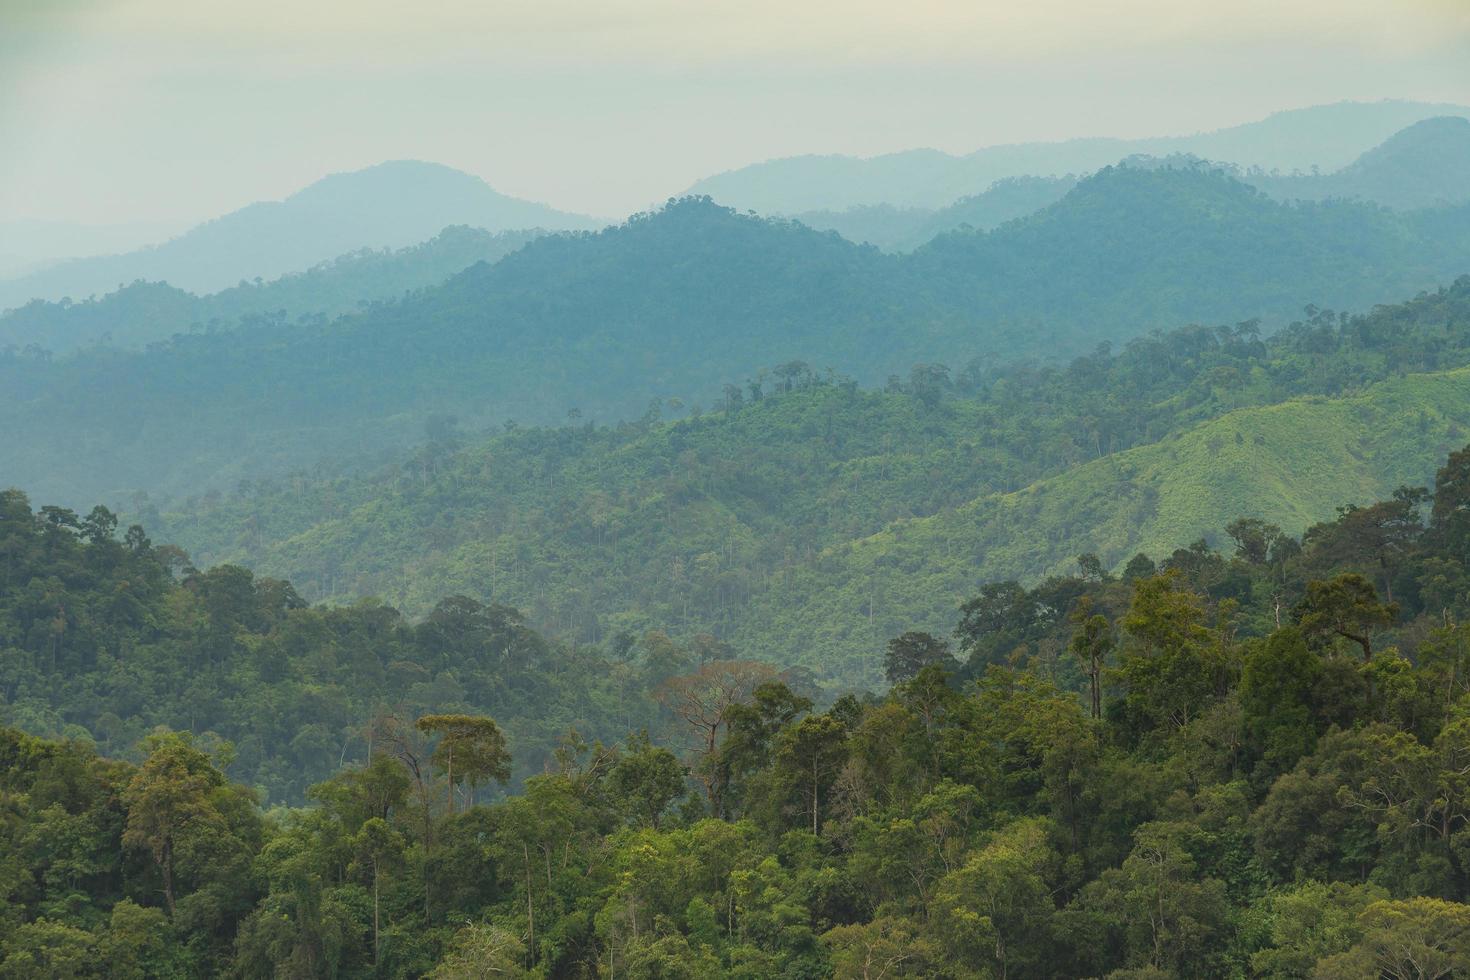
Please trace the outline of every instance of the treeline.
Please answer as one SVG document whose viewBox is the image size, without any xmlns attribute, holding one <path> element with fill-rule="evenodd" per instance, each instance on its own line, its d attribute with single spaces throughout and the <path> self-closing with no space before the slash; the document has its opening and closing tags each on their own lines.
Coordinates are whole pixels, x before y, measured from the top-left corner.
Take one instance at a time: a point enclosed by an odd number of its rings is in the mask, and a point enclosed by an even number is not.
<svg viewBox="0 0 1470 980">
<path fill-rule="evenodd" d="M 842 696 L 824 710 L 773 668 L 714 647 L 664 670 L 645 696 L 653 738 L 636 724 L 617 747 L 569 731 L 515 796 L 485 803 L 484 786 L 506 782 L 519 744 L 488 717 L 464 711 L 378 717 L 365 756 L 311 789 L 308 809 L 260 811 L 251 792 L 225 777 L 234 750 L 214 738 L 159 731 L 144 739 L 137 764 L 103 760 L 85 741 L 43 742 L 11 731 L 0 740 L 5 924 L 0 976 L 250 976 L 1059 976 L 1128 978 L 1461 976 L 1470 972 L 1470 785 L 1463 776 L 1470 740 L 1470 447 L 1451 455 L 1430 490 L 1408 488 L 1377 504 L 1349 508 L 1297 540 L 1255 519 L 1230 524 L 1231 555 L 1200 546 L 1131 561 L 1120 578 L 1084 554 L 1076 575 L 1030 588 L 997 582 L 967 603 L 954 642 L 911 631 L 887 646 L 888 693 Z M 84 550 L 143 551 L 141 531 L 114 543 L 100 512 L 76 528 L 44 508 L 31 547 Z M 319 655 L 310 644 L 285 659 L 290 669 Z M 501 665 L 487 669 L 512 686 L 519 672 Z M 6 527 L 22 519 L 11 496 Z"/>
<path fill-rule="evenodd" d="M 573 726 L 594 737 L 652 724 L 647 691 L 672 672 L 725 649 L 710 637 L 680 647 L 658 632 L 600 647 L 567 646 L 542 639 L 514 609 L 451 596 L 416 623 L 373 599 L 343 607 L 307 606 L 291 585 L 229 564 L 198 571 L 178 547 L 153 545 L 139 525 L 119 535 L 115 516 L 100 506 L 84 517 L 51 505 L 33 513 L 23 493 L 0 492 L 0 707 L 5 722 L 42 735 L 92 740 L 103 754 L 125 757 L 158 726 L 201 733 L 232 744 L 230 772 L 267 800 L 301 802 L 308 787 L 350 762 L 369 756 L 372 725 L 425 714 L 493 711 L 517 743 L 518 774 L 540 770 L 564 731 Z"/>
</svg>

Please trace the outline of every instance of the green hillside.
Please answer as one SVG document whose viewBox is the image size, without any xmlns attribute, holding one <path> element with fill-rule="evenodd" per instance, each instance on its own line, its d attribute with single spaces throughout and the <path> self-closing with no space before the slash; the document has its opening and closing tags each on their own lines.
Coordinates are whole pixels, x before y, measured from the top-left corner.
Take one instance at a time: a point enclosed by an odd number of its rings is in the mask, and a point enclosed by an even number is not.
<svg viewBox="0 0 1470 980">
<path fill-rule="evenodd" d="M 514 605 L 555 635 L 589 643 L 652 629 L 720 635 L 747 653 L 820 667 L 834 681 L 869 679 L 882 640 L 916 625 L 947 631 L 960 599 L 986 578 L 1037 578 L 1090 550 L 1115 566 L 1140 549 L 1163 555 L 1244 516 L 1260 516 L 1298 531 L 1346 500 L 1367 500 L 1428 477 L 1433 460 L 1464 439 L 1470 357 L 1470 279 L 1453 288 L 1355 318 L 1322 313 L 1263 342 L 1253 328 L 1191 328 L 1141 339 L 1115 354 L 1103 350 L 1062 368 L 1014 366 L 954 376 L 929 365 L 877 392 L 794 368 L 769 385 L 730 390 L 721 409 L 679 421 L 521 430 L 470 440 L 443 420 L 434 443 L 380 466 L 251 481 L 228 495 L 204 494 L 163 507 L 139 497 L 136 516 L 204 564 L 233 560 L 291 580 L 312 600 L 380 596 L 413 616 L 452 592 Z"/>
<path fill-rule="evenodd" d="M 1258 517 L 1295 534 L 1331 517 L 1342 502 L 1386 499 L 1398 485 L 1425 485 L 1441 459 L 1470 434 L 1470 369 L 1384 381 L 1358 396 L 1335 399 L 1315 397 L 1233 412 L 1157 443 L 1093 461 L 1011 493 L 986 495 L 943 514 L 897 522 L 878 534 L 828 549 L 790 576 L 780 588 L 754 598 L 731 642 L 741 649 L 782 650 L 831 676 L 856 677 L 873 684 L 884 639 L 914 628 L 947 634 L 957 621 L 959 604 L 987 580 L 1037 580 L 1046 575 L 1075 572 L 1075 556 L 1092 552 L 1116 570 L 1139 551 L 1159 558 L 1202 538 L 1218 544 L 1225 526 L 1238 517 Z"/>
</svg>

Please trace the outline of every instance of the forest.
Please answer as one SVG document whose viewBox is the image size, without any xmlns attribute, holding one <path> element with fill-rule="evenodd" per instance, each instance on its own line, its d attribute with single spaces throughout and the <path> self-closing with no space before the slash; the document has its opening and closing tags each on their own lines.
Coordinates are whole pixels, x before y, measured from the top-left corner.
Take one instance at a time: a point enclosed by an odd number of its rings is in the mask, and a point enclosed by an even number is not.
<svg viewBox="0 0 1470 980">
<path fill-rule="evenodd" d="M 876 652 L 889 637 L 914 627 L 947 634 L 974 582 L 998 578 L 1030 581 L 1069 570 L 1077 553 L 1093 552 L 1114 572 L 1139 550 L 1162 554 L 1202 537 L 1219 543 L 1227 516 L 1250 513 L 1299 534 L 1348 499 L 1374 499 L 1405 483 L 1424 485 L 1447 454 L 1470 438 L 1470 278 L 1450 287 L 1354 317 L 1321 310 L 1272 335 L 1252 324 L 1172 329 L 1066 362 L 923 364 L 873 389 L 796 361 L 724 388 L 721 401 L 694 417 L 664 419 L 664 404 L 615 427 L 570 418 L 557 428 L 516 427 L 485 435 L 437 418 L 419 448 L 366 465 L 325 467 L 242 481 L 228 491 L 176 500 L 139 496 L 127 502 L 129 515 L 206 564 L 237 563 L 292 582 L 312 602 L 375 595 L 416 617 L 450 593 L 518 607 L 542 630 L 593 645 L 621 632 L 666 631 L 682 640 L 705 632 L 786 663 L 803 664 L 837 687 L 880 683 Z"/>
<path fill-rule="evenodd" d="M 1114 978 L 1451 976 L 1470 968 L 1470 626 L 1470 446 L 1445 458 L 1430 485 L 1343 507 L 1299 537 L 1252 516 L 1225 525 L 1228 546 L 1131 557 L 1115 575 L 1092 553 L 1034 586 L 990 581 L 965 600 L 952 636 L 904 630 L 882 648 L 886 691 L 820 692 L 804 674 L 708 639 L 681 646 L 658 634 L 569 648 L 535 635 L 514 610 L 447 596 L 418 624 L 373 601 L 344 608 L 308 607 L 289 584 L 225 565 L 205 570 L 98 506 L 85 516 L 9 493 L 0 500 L 0 637 L 9 728 L 1 734 L 0 976 L 1110 977 Z M 188 670 L 189 694 L 172 701 L 164 678 Z M 46 690 L 54 713 L 26 709 Z"/>
<path fill-rule="evenodd" d="M 3 250 L 31 272 L 0 284 L 0 830 L 0 980 L 337 980 L 535 978 L 629 980 L 1454 980 L 1470 973 L 1470 107 L 1408 100 L 1312 106 L 1266 116 L 1244 102 L 1162 136 L 1035 138 L 1113 125 L 1074 99 L 1085 126 L 1043 113 L 994 143 L 1000 103 L 914 134 L 988 133 L 975 152 L 893 148 L 904 85 L 859 106 L 862 127 L 837 143 L 877 155 L 776 155 L 747 167 L 738 103 L 699 98 L 700 78 L 761 40 L 736 30 L 710 65 L 661 58 L 608 8 L 574 14 L 463 10 L 359 23 L 297 3 L 290 40 L 259 11 L 174 65 L 146 121 L 124 110 L 130 78 L 225 9 L 173 16 L 106 94 L 117 122 L 42 111 L 30 140 L 110 138 L 89 181 L 24 142 L 1 224 L 94 242 L 122 232 L 145 196 L 184 233 L 130 252 L 52 261 L 23 242 Z M 234 87 L 281 101 L 146 144 L 149 166 L 129 179 L 125 148 L 268 36 L 281 41 Z M 615 65 L 646 44 L 650 77 L 688 89 L 640 121 L 617 110 L 646 84 Z M 546 70 L 574 55 L 597 91 L 557 128 L 540 122 L 578 79 Z M 339 84 L 366 51 L 379 51 L 392 88 Z M 77 50 L 133 35 L 99 10 Z M 46 78 L 93 79 L 91 63 L 59 59 Z M 477 73 L 492 33 L 503 54 L 498 80 Z M 875 64 L 843 40 L 846 83 Z M 297 99 L 330 74 L 335 109 Z M 405 85 L 432 62 L 439 102 Z M 251 137 L 226 158 L 204 147 L 223 133 Z M 11 220 L 30 199 L 69 218 Z M 1316 30 L 1289 60 L 1319 68 Z M 1169 56 L 1179 106 L 1194 75 Z M 692 105 L 717 126 L 718 139 L 679 116 Z M 419 145 L 456 165 L 396 158 Z M 1007 112 L 1042 103 L 1012 84 Z M 427 44 L 452 23 L 460 50 Z M 424 142 L 448 104 L 454 125 Z M 491 155 L 497 187 L 473 173 Z"/>
</svg>

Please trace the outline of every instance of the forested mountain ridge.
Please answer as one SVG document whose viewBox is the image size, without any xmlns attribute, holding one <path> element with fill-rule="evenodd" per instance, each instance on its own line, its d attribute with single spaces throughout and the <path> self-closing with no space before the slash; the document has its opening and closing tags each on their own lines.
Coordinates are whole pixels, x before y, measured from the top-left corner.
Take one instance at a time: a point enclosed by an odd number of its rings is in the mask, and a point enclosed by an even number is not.
<svg viewBox="0 0 1470 980">
<path fill-rule="evenodd" d="M 1262 173 L 1244 173 L 1243 179 L 1280 199 L 1352 198 L 1376 202 L 1401 210 L 1462 203 L 1470 199 L 1470 120 L 1462 116 L 1433 117 L 1414 124 L 1363 155 L 1347 167 L 1331 173 L 1282 176 Z"/>
<path fill-rule="evenodd" d="M 816 229 L 836 231 L 850 241 L 871 244 L 888 251 L 909 251 L 944 233 L 968 227 L 983 231 L 1035 213 L 1061 199 L 1078 182 L 1075 177 L 1027 177 L 1007 178 L 996 182 L 983 192 L 965 197 L 939 209 L 900 208 L 887 204 L 860 206 L 841 211 L 811 211 L 792 215 L 794 219 Z"/>
<path fill-rule="evenodd" d="M 552 633 L 595 643 L 620 630 L 715 634 L 780 661 L 804 663 L 839 683 L 872 676 L 864 652 L 909 624 L 948 630 L 959 595 L 986 576 L 1030 579 L 1065 570 L 1076 553 L 1091 550 L 1114 568 L 1139 549 L 1161 554 L 1218 531 L 1220 513 L 1264 517 L 1295 532 L 1328 516 L 1341 496 L 1376 497 L 1405 482 L 1423 482 L 1438 459 L 1470 434 L 1470 278 L 1449 289 L 1355 318 L 1323 312 L 1265 340 L 1253 327 L 1174 330 L 1057 366 L 975 368 L 957 373 L 929 364 L 880 393 L 790 366 L 764 384 L 730 388 L 721 411 L 679 422 L 517 431 L 479 442 L 451 433 L 398 464 L 364 475 L 291 475 L 171 510 L 141 505 L 143 519 L 205 562 L 238 561 L 293 581 L 312 598 L 376 594 L 411 612 L 425 612 L 439 595 L 458 592 L 518 606 Z"/>
<path fill-rule="evenodd" d="M 1036 586 L 987 582 L 963 606 L 953 641 L 910 629 L 880 653 L 889 690 L 816 704 L 792 677 L 708 639 L 682 649 L 657 633 L 578 653 L 576 678 L 511 611 L 450 598 L 412 627 L 384 608 L 305 609 L 289 586 L 224 566 L 200 573 L 97 508 L 85 517 L 0 494 L 0 623 L 8 716 L 15 688 L 50 689 L 57 713 L 115 733 L 160 714 L 160 701 L 138 697 L 138 681 L 187 658 L 227 696 L 188 702 L 195 731 L 153 730 L 123 762 L 99 757 L 84 730 L 60 743 L 1 728 L 0 974 L 15 976 L 382 976 L 868 977 L 875 962 L 897 977 L 1052 976 L 1322 979 L 1470 972 L 1470 866 L 1460 842 L 1470 805 L 1462 768 L 1470 746 L 1470 446 L 1449 455 L 1428 487 L 1402 487 L 1387 499 L 1348 506 L 1298 539 L 1259 519 L 1228 523 L 1230 554 L 1200 544 L 1156 559 L 1137 554 L 1117 577 L 1083 554 L 1077 572 Z M 528 744 L 484 713 L 421 711 L 414 698 L 373 711 L 340 750 L 319 720 L 362 711 L 382 681 L 399 690 L 486 694 L 492 709 L 551 701 L 557 723 L 579 690 L 615 696 L 628 736 L 611 743 L 566 730 L 542 772 L 502 793 Z M 336 770 L 309 791 L 310 808 L 263 810 L 257 792 L 230 780 L 268 732 L 277 772 L 295 755 Z M 284 705 L 313 712 L 297 740 L 281 745 Z M 209 726 L 243 723 L 240 752 Z M 361 644 L 377 628 L 392 645 Z"/>
<path fill-rule="evenodd" d="M 988 147 L 960 157 L 927 148 L 863 158 L 834 155 L 776 159 L 711 176 L 694 184 L 687 193 L 708 195 L 724 205 L 776 216 L 886 204 L 897 207 L 942 208 L 967 195 L 977 194 L 998 180 L 1010 177 L 1085 174 L 1132 155 L 1168 156 L 1182 154 L 1267 171 L 1336 171 L 1406 127 L 1433 116 L 1470 116 L 1470 107 L 1397 101 L 1373 103 L 1337 103 L 1275 113 L 1263 120 L 1196 135 L 1135 140 L 1090 138 L 1054 143 L 1030 143 Z"/>
<path fill-rule="evenodd" d="M 1133 155 L 1124 162 L 1134 167 L 1187 166 L 1221 170 L 1281 201 L 1352 199 L 1402 210 L 1458 205 L 1470 201 L 1470 120 L 1462 116 L 1437 116 L 1417 122 L 1370 149 L 1340 171 L 1284 174 L 1255 167 L 1242 167 L 1225 160 L 1208 161 L 1190 154 L 1161 158 Z M 862 206 L 842 211 L 804 212 L 793 217 L 815 228 L 833 230 L 854 242 L 867 242 L 889 251 L 913 250 L 944 233 L 968 226 L 982 230 L 1037 212 L 1060 199 L 1078 182 L 1076 177 L 1029 177 L 1001 179 L 985 191 L 939 209 L 899 208 L 886 204 Z"/>
<path fill-rule="evenodd" d="M 437 164 L 413 161 L 395 161 L 349 173 L 330 174 L 281 201 L 259 202 L 196 226 L 166 243 L 120 255 L 83 258 L 61 263 L 31 275 L 0 283 L 0 309 L 14 308 L 34 299 L 81 299 L 110 292 L 133 280 L 164 281 L 177 288 L 197 292 L 215 292 L 258 277 L 271 278 L 306 269 L 354 250 L 407 247 L 427 240 L 451 225 L 469 225 L 494 232 L 538 228 L 559 230 L 596 228 L 601 222 L 499 194 L 478 178 Z"/>
<path fill-rule="evenodd" d="M 399 298 L 405 292 L 439 284 L 479 261 L 493 262 L 547 232 L 533 230 L 494 233 L 466 226 L 448 227 L 427 242 L 396 250 L 361 250 L 270 281 L 245 282 L 219 292 L 197 296 L 161 282 L 136 282 L 105 296 L 77 303 L 36 300 L 0 316 L 0 346 L 35 346 L 57 353 L 93 345 L 126 348 L 141 347 L 194 329 L 217 330 L 250 325 L 241 321 L 267 316 L 292 321 L 307 317 L 334 317 L 375 303 Z"/>
<path fill-rule="evenodd" d="M 15 396 L 0 408 L 0 423 L 16 436 L 4 447 L 12 479 L 53 500 L 118 499 L 127 492 L 225 486 L 315 462 L 413 442 L 433 415 L 457 415 L 468 428 L 505 421 L 555 423 L 572 410 L 596 420 L 638 417 L 652 399 L 709 405 L 727 382 L 740 383 L 762 369 L 798 360 L 875 384 L 918 363 L 1078 353 L 1155 328 L 1261 316 L 1269 329 L 1313 301 L 1340 309 L 1363 308 L 1448 281 L 1470 266 L 1470 206 L 1404 215 L 1357 203 L 1278 204 L 1226 175 L 1200 168 L 1116 167 L 1084 180 L 1056 205 L 990 232 L 951 233 L 908 256 L 889 256 L 795 224 L 742 216 L 702 200 L 683 200 L 600 233 L 541 238 L 493 265 L 475 266 L 441 286 L 328 324 L 260 324 L 220 334 L 181 337 L 144 353 L 90 352 L 59 359 L 0 355 L 0 379 Z M 49 449 L 60 441 L 79 448 L 60 461 Z"/>
</svg>

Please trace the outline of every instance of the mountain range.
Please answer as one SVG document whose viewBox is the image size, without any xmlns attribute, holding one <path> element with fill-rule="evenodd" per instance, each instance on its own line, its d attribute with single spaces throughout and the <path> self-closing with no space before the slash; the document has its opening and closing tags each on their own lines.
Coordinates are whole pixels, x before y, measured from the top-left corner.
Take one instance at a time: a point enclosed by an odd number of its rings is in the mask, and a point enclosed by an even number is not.
<svg viewBox="0 0 1470 980">
<path fill-rule="evenodd" d="M 936 209 L 981 192 L 1000 179 L 1022 176 L 1056 176 L 1087 173 L 1132 155 L 1167 156 L 1183 154 L 1265 171 L 1334 171 L 1346 166 L 1366 150 L 1413 123 L 1435 116 L 1470 116 L 1470 106 L 1385 100 L 1377 103 L 1346 102 L 1275 113 L 1260 121 L 1193 135 L 1137 139 L 1093 138 L 993 146 L 958 156 L 931 149 L 914 149 L 867 158 L 836 155 L 814 155 L 770 160 L 704 178 L 690 187 L 689 194 L 706 195 L 729 206 L 770 215 L 792 215 L 813 211 L 836 211 L 871 205 Z"/>
<path fill-rule="evenodd" d="M 1217 167 L 1280 201 L 1347 199 L 1379 204 L 1399 210 L 1458 205 L 1470 201 L 1470 120 L 1460 116 L 1438 116 L 1412 124 L 1366 152 L 1344 168 L 1330 172 L 1283 174 L 1206 161 L 1191 155 L 1158 158 L 1136 155 L 1125 162 L 1136 167 L 1178 166 Z M 870 243 L 886 250 L 909 251 L 945 232 L 966 227 L 988 229 L 1042 209 L 1065 195 L 1078 181 L 1071 175 L 1063 177 L 1018 177 L 999 180 L 984 192 L 936 209 L 869 204 L 840 211 L 806 211 L 794 217 L 814 228 L 834 230 L 853 241 Z"/>
<path fill-rule="evenodd" d="M 594 228 L 601 222 L 500 194 L 476 177 L 438 164 L 397 160 L 353 172 L 329 175 L 281 201 L 259 202 L 197 226 L 162 244 L 117 255 L 73 259 L 0 284 L 0 309 L 17 307 L 32 299 L 81 299 L 110 292 L 135 280 L 161 281 L 190 292 L 213 292 L 259 278 L 276 278 L 361 249 L 401 248 L 424 242 L 451 225 L 467 225 L 495 232 L 539 228 L 557 230 Z"/>
<path fill-rule="evenodd" d="M 771 378 L 696 419 L 593 428 L 580 423 L 469 439 L 442 431 L 437 441 L 369 470 L 294 474 L 160 507 L 140 497 L 135 516 L 202 562 L 237 561 L 290 580 L 314 599 L 377 595 L 410 612 L 426 612 L 442 595 L 459 593 L 519 607 L 556 635 L 596 644 L 621 631 L 707 632 L 778 663 L 807 665 L 834 683 L 877 683 L 876 655 L 887 638 L 915 628 L 945 635 L 978 582 L 1073 573 L 1075 556 L 1093 552 L 1104 568 L 1119 569 L 1138 551 L 1162 559 L 1202 538 L 1220 542 L 1226 522 L 1242 516 L 1269 521 L 1294 534 L 1334 516 L 1341 501 L 1370 501 L 1431 478 L 1440 458 L 1470 436 L 1470 276 L 1448 289 L 1352 318 L 1320 312 L 1266 340 L 1253 327 L 1187 328 L 1138 339 L 1115 354 L 1102 350 L 1063 367 L 1010 366 L 952 377 L 922 368 L 878 392 L 795 372 Z"/>
<path fill-rule="evenodd" d="M 217 330 L 270 318 L 294 320 L 333 317 L 401 296 L 407 292 L 439 284 L 477 262 L 493 262 L 547 232 L 532 230 L 498 232 L 453 225 L 424 243 L 397 250 L 361 250 L 270 281 L 245 282 L 213 294 L 196 295 L 163 282 L 136 281 L 102 297 L 79 302 L 34 300 L 0 316 L 0 346 L 37 346 L 58 354 L 97 344 L 133 349 L 193 330 Z"/>
<path fill-rule="evenodd" d="M 739 384 L 763 371 L 833 371 L 873 385 L 918 363 L 964 365 L 1074 354 L 1180 324 L 1259 320 L 1267 329 L 1284 324 L 1308 304 L 1342 310 L 1362 309 L 1450 281 L 1470 266 L 1470 206 L 1404 214 L 1350 201 L 1282 205 L 1224 173 L 1197 167 L 1113 167 L 1083 180 L 1054 206 L 990 232 L 953 232 L 908 255 L 888 255 L 794 223 L 740 215 L 701 199 L 687 199 L 595 234 L 542 236 L 493 264 L 477 264 L 444 283 L 333 321 L 261 318 L 244 328 L 181 336 L 142 352 L 97 350 L 59 359 L 15 353 L 0 359 L 0 381 L 11 395 L 0 408 L 6 476 L 52 501 L 117 500 L 131 490 L 188 492 L 418 442 L 434 416 L 456 416 L 464 426 L 560 422 L 570 411 L 605 423 L 644 415 L 651 400 L 677 399 L 678 413 L 722 399 L 722 385 Z"/>
</svg>

